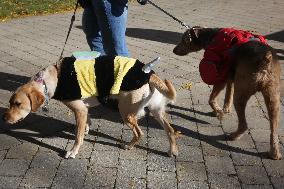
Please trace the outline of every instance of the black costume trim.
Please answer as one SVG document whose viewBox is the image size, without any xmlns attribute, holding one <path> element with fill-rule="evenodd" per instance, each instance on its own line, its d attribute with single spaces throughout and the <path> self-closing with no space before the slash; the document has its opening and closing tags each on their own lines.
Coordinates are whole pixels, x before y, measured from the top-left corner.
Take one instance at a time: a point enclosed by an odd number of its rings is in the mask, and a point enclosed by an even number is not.
<svg viewBox="0 0 284 189">
<path fill-rule="evenodd" d="M 122 84 L 120 90 L 124 91 L 128 91 L 135 90 L 140 88 L 144 85 L 149 82 L 150 76 L 155 72 L 153 71 L 149 72 L 151 73 L 146 73 L 142 71 L 142 68 L 145 64 L 141 62 L 138 60 L 136 60 L 136 62 L 133 67 L 129 70 L 123 79 Z"/>
<path fill-rule="evenodd" d="M 81 99 L 81 92 L 80 87 L 77 80 L 77 75 L 75 71 L 74 64 L 74 63 L 76 59 L 73 57 L 64 57 L 62 61 L 60 71 L 60 76 L 59 76 L 57 85 L 53 99 L 60 100 L 72 100 Z"/>
</svg>

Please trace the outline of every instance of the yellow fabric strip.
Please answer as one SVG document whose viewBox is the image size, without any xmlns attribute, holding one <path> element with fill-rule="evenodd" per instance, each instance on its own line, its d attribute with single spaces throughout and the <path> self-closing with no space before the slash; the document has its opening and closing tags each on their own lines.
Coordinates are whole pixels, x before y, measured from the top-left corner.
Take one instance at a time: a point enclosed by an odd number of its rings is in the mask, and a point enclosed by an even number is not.
<svg viewBox="0 0 284 189">
<path fill-rule="evenodd" d="M 114 84 L 111 89 L 110 94 L 118 94 L 120 90 L 121 85 L 124 77 L 127 73 L 129 70 L 129 69 L 133 67 L 136 61 L 136 59 L 125 57 L 120 56 L 116 56 L 114 62 L 114 77 L 115 79 Z"/>
<path fill-rule="evenodd" d="M 87 98 L 93 96 L 98 96 L 97 91 L 96 84 L 95 67 L 94 69 L 95 60 L 76 60 L 74 64 L 74 66 L 77 76 L 77 78 L 81 91 L 82 98 Z"/>
</svg>

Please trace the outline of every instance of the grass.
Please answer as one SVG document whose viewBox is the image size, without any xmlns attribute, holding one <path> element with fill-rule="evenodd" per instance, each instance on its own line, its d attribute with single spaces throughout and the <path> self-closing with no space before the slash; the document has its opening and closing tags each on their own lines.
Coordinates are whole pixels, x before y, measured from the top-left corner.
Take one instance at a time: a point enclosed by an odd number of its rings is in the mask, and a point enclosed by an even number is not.
<svg viewBox="0 0 284 189">
<path fill-rule="evenodd" d="M 67 11 L 73 10 L 75 6 L 76 2 L 76 0 L 0 0 L 0 21 L 5 21 L 8 19 L 20 17 L 30 15 L 36 15 L 49 14 Z"/>
</svg>

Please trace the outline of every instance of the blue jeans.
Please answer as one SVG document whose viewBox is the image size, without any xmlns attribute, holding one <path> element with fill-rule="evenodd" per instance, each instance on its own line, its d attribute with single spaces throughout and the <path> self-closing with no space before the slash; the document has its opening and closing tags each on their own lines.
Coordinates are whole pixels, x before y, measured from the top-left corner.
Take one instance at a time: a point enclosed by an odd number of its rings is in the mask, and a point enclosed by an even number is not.
<svg viewBox="0 0 284 189">
<path fill-rule="evenodd" d="M 92 6 L 84 9 L 82 21 L 83 30 L 86 35 L 87 41 L 92 51 L 97 51 L 104 55 L 114 55 L 129 56 L 128 48 L 127 48 L 125 32 L 126 32 L 127 16 L 128 5 L 127 4 L 128 0 L 92 0 Z"/>
</svg>

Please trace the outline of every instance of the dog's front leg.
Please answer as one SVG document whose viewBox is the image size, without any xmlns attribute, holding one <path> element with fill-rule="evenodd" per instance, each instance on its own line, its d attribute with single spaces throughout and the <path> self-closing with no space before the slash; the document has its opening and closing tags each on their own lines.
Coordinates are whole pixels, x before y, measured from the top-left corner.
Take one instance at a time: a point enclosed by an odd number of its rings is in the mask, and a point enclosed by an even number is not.
<svg viewBox="0 0 284 189">
<path fill-rule="evenodd" d="M 213 110 L 217 118 L 220 120 L 222 119 L 224 114 L 222 109 L 219 105 L 217 101 L 217 97 L 219 94 L 224 88 L 226 84 L 227 83 L 223 83 L 221 84 L 215 85 L 214 84 L 213 89 L 210 95 L 209 100 L 209 104 Z"/>
<path fill-rule="evenodd" d="M 88 109 L 84 103 L 80 100 L 74 100 L 76 101 L 65 102 L 66 105 L 74 112 L 76 121 L 76 136 L 74 145 L 71 150 L 66 152 L 65 158 L 75 158 L 75 157 L 78 152 L 80 147 L 83 143 L 84 135 L 87 123 L 88 111 Z"/>
</svg>

